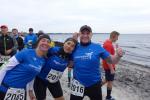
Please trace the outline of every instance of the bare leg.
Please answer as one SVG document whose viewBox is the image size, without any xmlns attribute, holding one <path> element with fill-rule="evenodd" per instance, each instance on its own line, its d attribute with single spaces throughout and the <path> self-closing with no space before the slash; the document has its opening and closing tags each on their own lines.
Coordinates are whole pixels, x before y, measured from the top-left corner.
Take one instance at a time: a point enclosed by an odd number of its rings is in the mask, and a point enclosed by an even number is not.
<svg viewBox="0 0 150 100">
<path fill-rule="evenodd" d="M 65 96 L 60 96 L 62 97 L 55 98 L 55 100 L 65 100 L 64 97 Z"/>
</svg>

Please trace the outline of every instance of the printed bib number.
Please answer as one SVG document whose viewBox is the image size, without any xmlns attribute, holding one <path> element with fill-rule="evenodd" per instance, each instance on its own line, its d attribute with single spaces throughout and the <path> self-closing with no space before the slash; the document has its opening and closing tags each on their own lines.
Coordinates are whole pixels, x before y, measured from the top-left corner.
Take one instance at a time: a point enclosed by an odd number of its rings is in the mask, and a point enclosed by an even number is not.
<svg viewBox="0 0 150 100">
<path fill-rule="evenodd" d="M 84 86 L 77 81 L 78 80 L 73 79 L 72 81 L 71 88 L 71 94 L 76 95 L 74 96 L 79 96 L 83 97 L 84 91 Z"/>
<path fill-rule="evenodd" d="M 53 69 L 51 69 L 51 70 L 47 76 L 47 80 L 51 83 L 56 83 L 62 76 L 63 72 L 57 71 Z"/>
<path fill-rule="evenodd" d="M 10 56 L 2 56 L 1 54 L 0 59 L 0 63 L 4 63 L 8 61 L 10 58 Z"/>
<path fill-rule="evenodd" d="M 4 99 L 5 100 L 24 100 L 25 96 L 25 90 L 23 89 L 12 88 L 8 89 L 8 90 Z"/>
</svg>

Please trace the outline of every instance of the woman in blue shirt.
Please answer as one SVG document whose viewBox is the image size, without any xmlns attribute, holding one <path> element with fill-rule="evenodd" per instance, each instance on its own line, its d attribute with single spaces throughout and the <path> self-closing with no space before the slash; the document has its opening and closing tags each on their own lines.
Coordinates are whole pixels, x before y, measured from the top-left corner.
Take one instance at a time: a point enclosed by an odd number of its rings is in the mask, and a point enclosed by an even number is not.
<svg viewBox="0 0 150 100">
<path fill-rule="evenodd" d="M 38 40 L 37 42 L 36 49 L 25 49 L 17 53 L 16 55 L 9 59 L 9 60 L 7 63 L 3 64 L 2 68 L 0 71 L 0 100 L 3 100 L 5 97 L 5 100 L 24 100 L 25 98 L 25 91 L 27 83 L 33 80 L 37 74 L 39 74 L 41 70 L 43 65 L 45 64 L 45 60 L 44 57 L 49 48 L 49 45 L 50 39 L 48 35 L 42 35 Z"/>
<path fill-rule="evenodd" d="M 63 47 L 54 47 L 49 49 L 48 54 L 48 60 L 47 58 L 46 63 L 39 75 L 36 78 L 34 82 L 34 89 L 37 100 L 45 100 L 46 98 L 46 89 L 48 88 L 55 100 L 64 100 L 63 93 L 60 83 L 59 79 L 61 78 L 64 71 L 68 65 L 71 59 L 71 55 L 74 50 L 76 46 L 77 42 L 76 40 L 72 38 L 68 38 L 64 43 Z"/>
</svg>

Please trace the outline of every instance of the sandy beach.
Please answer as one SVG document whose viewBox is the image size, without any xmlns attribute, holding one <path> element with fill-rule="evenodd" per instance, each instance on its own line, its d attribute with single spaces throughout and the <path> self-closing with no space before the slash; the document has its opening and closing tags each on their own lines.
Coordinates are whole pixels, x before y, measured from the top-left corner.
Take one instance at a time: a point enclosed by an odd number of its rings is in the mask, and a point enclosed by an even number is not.
<svg viewBox="0 0 150 100">
<path fill-rule="evenodd" d="M 150 68 L 140 65 L 132 63 L 125 61 L 121 60 L 123 61 L 120 61 L 117 67 L 115 79 L 114 84 L 113 90 L 112 94 L 115 99 L 116 97 L 116 100 L 150 100 Z M 68 100 L 69 100 L 70 89 L 67 86 L 67 70 L 66 70 L 61 80 L 61 84 L 63 89 L 65 99 Z M 105 98 L 106 94 L 106 86 L 103 86 L 102 88 L 103 98 Z M 53 100 L 48 90 L 47 92 L 47 96 L 46 100 Z M 87 97 L 85 97 L 84 100 L 89 100 L 89 98 Z"/>
</svg>

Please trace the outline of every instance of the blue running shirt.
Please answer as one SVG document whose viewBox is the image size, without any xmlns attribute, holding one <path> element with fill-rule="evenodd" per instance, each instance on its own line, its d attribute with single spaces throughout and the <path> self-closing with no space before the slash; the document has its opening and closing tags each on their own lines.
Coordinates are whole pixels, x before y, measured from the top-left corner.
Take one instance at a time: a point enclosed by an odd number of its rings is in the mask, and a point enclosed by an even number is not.
<svg viewBox="0 0 150 100">
<path fill-rule="evenodd" d="M 97 44 L 92 43 L 87 46 L 83 46 L 79 44 L 78 45 L 74 53 L 73 54 L 73 58 L 72 58 L 74 63 L 73 74 L 74 78 L 77 80 L 86 87 L 88 87 L 98 82 L 99 81 L 101 81 L 100 64 L 100 58 L 104 59 L 108 57 L 109 56 L 110 56 L 108 52 L 98 44 Z"/>
<path fill-rule="evenodd" d="M 34 79 L 37 74 L 39 74 L 45 62 L 44 58 L 40 57 L 37 56 L 35 50 L 33 49 L 25 49 L 21 51 L 16 54 L 14 58 L 17 59 L 18 63 L 17 65 L 10 70 L 7 71 L 2 82 L 2 84 L 4 84 L 8 86 L 8 87 L 19 88 L 26 88 L 27 83 Z M 1 85 L 0 87 L 0 90 L 4 92 L 8 91 L 6 90 L 8 89 L 1 89 Z"/>
</svg>

